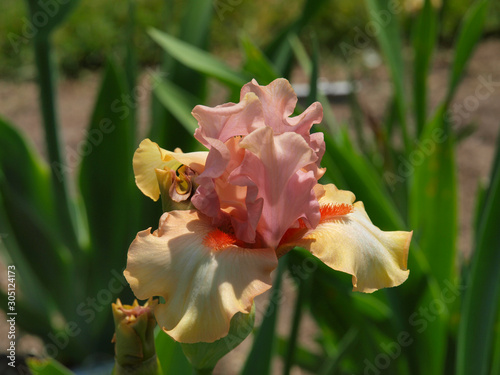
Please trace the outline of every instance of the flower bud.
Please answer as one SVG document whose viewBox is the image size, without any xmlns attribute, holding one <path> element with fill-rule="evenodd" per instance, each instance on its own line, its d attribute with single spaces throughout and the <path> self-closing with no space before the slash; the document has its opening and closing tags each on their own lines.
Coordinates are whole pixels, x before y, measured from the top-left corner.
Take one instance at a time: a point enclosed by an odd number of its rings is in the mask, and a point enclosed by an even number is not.
<svg viewBox="0 0 500 375">
<path fill-rule="evenodd" d="M 114 374 L 118 375 L 131 374 L 156 375 L 159 373 L 158 361 L 156 355 L 154 341 L 154 330 L 156 323 L 153 312 L 154 306 L 158 303 L 150 298 L 144 306 L 140 306 L 136 299 L 132 305 L 122 305 L 121 301 L 117 298 L 117 302 L 112 304 L 112 308 L 115 325 L 115 334 L 112 341 L 115 345 L 115 365 Z"/>
</svg>

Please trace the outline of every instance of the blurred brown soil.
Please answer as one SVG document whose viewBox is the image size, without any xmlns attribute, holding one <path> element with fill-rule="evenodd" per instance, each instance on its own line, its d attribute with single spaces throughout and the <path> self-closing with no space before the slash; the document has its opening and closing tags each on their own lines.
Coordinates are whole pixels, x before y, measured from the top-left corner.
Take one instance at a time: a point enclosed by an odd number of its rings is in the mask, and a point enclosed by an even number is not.
<svg viewBox="0 0 500 375">
<path fill-rule="evenodd" d="M 478 181 L 485 181 L 489 173 L 500 126 L 500 85 L 494 87 L 489 97 L 478 101 L 478 107 L 465 113 L 463 125 L 473 122 L 477 127 L 475 132 L 459 144 L 457 151 L 459 190 L 459 249 L 464 256 L 470 254 L 472 246 L 472 235 L 471 224 Z M 59 111 L 62 127 L 62 137 L 65 150 L 75 150 L 82 138 L 90 118 L 100 79 L 96 74 L 90 74 L 82 79 L 75 81 L 63 80 L 59 85 Z M 38 95 L 36 85 L 32 82 L 16 83 L 0 81 L 0 114 L 24 131 L 27 137 L 41 154 L 45 155 L 43 137 L 37 99 Z M 466 75 L 453 102 L 463 105 L 468 97 L 475 96 L 476 89 L 481 82 L 481 77 L 500 83 L 500 40 L 486 40 L 479 46 L 470 64 Z M 359 95 L 363 108 L 378 119 L 382 119 L 387 101 L 391 94 L 391 86 L 387 72 L 380 64 L 377 68 L 363 70 L 357 77 L 361 85 Z M 430 86 L 430 103 L 433 108 L 442 100 L 445 93 L 453 51 L 443 51 L 438 53 L 428 82 Z M 219 364 L 217 374 L 235 374 L 243 363 L 252 339 L 248 339 Z M 285 297 L 278 322 L 280 334 L 287 335 L 293 309 L 294 296 L 292 283 L 287 281 Z M 300 338 L 305 345 L 313 350 L 316 346 L 314 340 L 315 326 L 311 318 L 306 317 L 301 327 Z M 26 335 L 18 341 L 18 354 L 34 352 L 39 352 L 41 347 L 37 338 Z M 322 68 L 322 75 L 329 80 L 347 79 L 348 73 L 341 63 Z M 347 102 L 332 103 L 338 121 L 348 121 L 351 113 Z M 149 99 L 144 99 L 140 104 L 139 117 L 143 128 L 148 124 Z M 6 320 L 0 316 L 0 352 L 4 352 L 6 347 L 7 326 L 2 323 Z M 267 296 L 263 296 L 258 299 L 259 311 L 263 311 Z M 294 76 L 294 81 L 307 81 L 300 72 Z M 146 76 L 139 81 L 141 86 L 150 87 Z M 292 373 L 296 375 L 303 373 L 297 367 Z M 257 319 L 258 323 L 263 315 L 259 313 Z M 281 366 L 276 362 L 276 370 Z"/>
</svg>

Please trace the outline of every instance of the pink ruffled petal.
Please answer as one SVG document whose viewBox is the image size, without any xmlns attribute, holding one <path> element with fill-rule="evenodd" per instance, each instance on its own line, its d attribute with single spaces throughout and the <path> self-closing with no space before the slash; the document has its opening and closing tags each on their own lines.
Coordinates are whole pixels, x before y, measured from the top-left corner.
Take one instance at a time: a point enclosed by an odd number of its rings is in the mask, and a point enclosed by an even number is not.
<svg viewBox="0 0 500 375">
<path fill-rule="evenodd" d="M 247 186 L 248 190 L 246 202 L 247 207 L 258 202 L 262 201 L 262 214 L 258 221 L 257 230 L 267 245 L 276 248 L 286 230 L 300 218 L 304 219 L 305 223 L 311 227 L 315 227 L 320 219 L 319 206 L 313 189 L 317 181 L 312 171 L 306 172 L 301 169 L 315 164 L 317 159 L 314 153 L 301 136 L 294 133 L 286 133 L 274 136 L 272 128 L 265 127 L 252 132 L 240 142 L 240 146 L 247 149 L 244 160 L 240 166 L 232 172 L 228 182 L 236 185 Z"/>
<path fill-rule="evenodd" d="M 318 124 L 322 121 L 323 113 L 321 103 L 316 102 L 307 108 L 303 113 L 298 116 L 290 118 L 294 111 L 297 101 L 297 97 L 290 83 L 285 79 L 281 78 L 275 80 L 266 86 L 259 85 L 255 79 L 244 86 L 241 91 L 241 99 L 250 93 L 255 93 L 262 104 L 265 124 L 273 129 L 275 134 L 281 134 L 287 132 L 294 132 L 302 135 L 309 144 L 309 133 L 313 124 Z"/>
<path fill-rule="evenodd" d="M 199 105 L 194 108 L 192 112 L 193 116 L 198 120 L 199 127 L 195 132 L 195 138 L 208 148 L 212 147 L 211 146 L 209 139 L 217 139 L 224 143 L 231 138 L 235 136 L 242 136 L 246 135 L 255 129 L 264 126 L 262 112 L 262 106 L 259 100 L 255 94 L 249 93 L 242 98 L 239 104 L 229 103 L 217 106 L 213 108 L 205 106 Z"/>
</svg>

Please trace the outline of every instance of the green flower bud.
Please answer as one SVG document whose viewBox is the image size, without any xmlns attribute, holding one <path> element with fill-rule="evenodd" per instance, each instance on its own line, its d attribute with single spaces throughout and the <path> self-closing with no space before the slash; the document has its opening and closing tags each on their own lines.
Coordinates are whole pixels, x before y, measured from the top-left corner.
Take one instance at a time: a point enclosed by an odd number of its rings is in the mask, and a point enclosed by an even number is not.
<svg viewBox="0 0 500 375">
<path fill-rule="evenodd" d="M 117 298 L 117 302 L 112 304 L 112 308 L 115 326 L 115 334 L 112 341 L 115 345 L 115 362 L 114 375 L 129 375 L 133 374 L 148 375 L 156 375 L 160 374 L 155 350 L 154 339 L 154 331 L 156 324 L 153 312 L 154 307 L 158 301 L 148 300 L 144 306 L 140 306 L 136 299 L 132 305 L 122 305 L 121 301 Z"/>
</svg>

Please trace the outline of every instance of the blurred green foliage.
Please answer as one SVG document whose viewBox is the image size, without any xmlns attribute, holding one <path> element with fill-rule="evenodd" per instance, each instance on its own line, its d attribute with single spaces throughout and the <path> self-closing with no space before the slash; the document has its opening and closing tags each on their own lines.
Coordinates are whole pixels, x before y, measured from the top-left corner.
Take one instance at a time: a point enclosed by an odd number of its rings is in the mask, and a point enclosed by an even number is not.
<svg viewBox="0 0 500 375">
<path fill-rule="evenodd" d="M 128 2 L 114 2 L 110 0 L 95 2 L 87 0 L 81 2 L 65 23 L 54 34 L 55 50 L 58 63 L 64 74 L 70 77 L 77 77 L 82 69 L 96 69 L 103 66 L 108 55 L 123 55 L 124 45 L 130 42 L 121 30 L 128 24 Z M 213 3 L 215 14 L 211 24 L 210 35 L 212 50 L 217 55 L 237 57 L 233 52 L 239 47 L 238 36 L 239 30 L 243 30 L 259 45 L 264 45 L 300 11 L 300 1 L 273 0 L 240 1 L 229 8 L 224 8 Z M 363 2 L 344 0 L 330 0 L 305 29 L 304 36 L 315 31 L 323 58 L 329 55 L 343 55 L 338 47 L 342 40 L 352 40 L 356 35 L 356 27 L 363 28 L 370 19 Z M 0 41 L 0 77 L 9 78 L 31 78 L 34 73 L 34 58 L 31 52 L 29 43 L 12 38 L 13 34 L 22 36 L 27 23 L 25 4 L 20 1 L 0 2 L 0 35 L 4 36 Z M 148 26 L 175 32 L 185 11 L 182 0 L 168 0 L 166 8 L 164 0 L 135 0 L 135 14 L 137 29 L 133 40 L 139 65 L 157 65 L 161 60 L 161 51 L 146 33 Z M 441 40 L 446 44 L 451 44 L 464 13 L 471 6 L 472 0 L 446 1 L 446 10 L 442 19 Z M 493 2 L 485 27 L 486 32 L 496 34 L 500 33 L 500 3 Z M 408 28 L 411 22 L 406 21 Z"/>
</svg>

